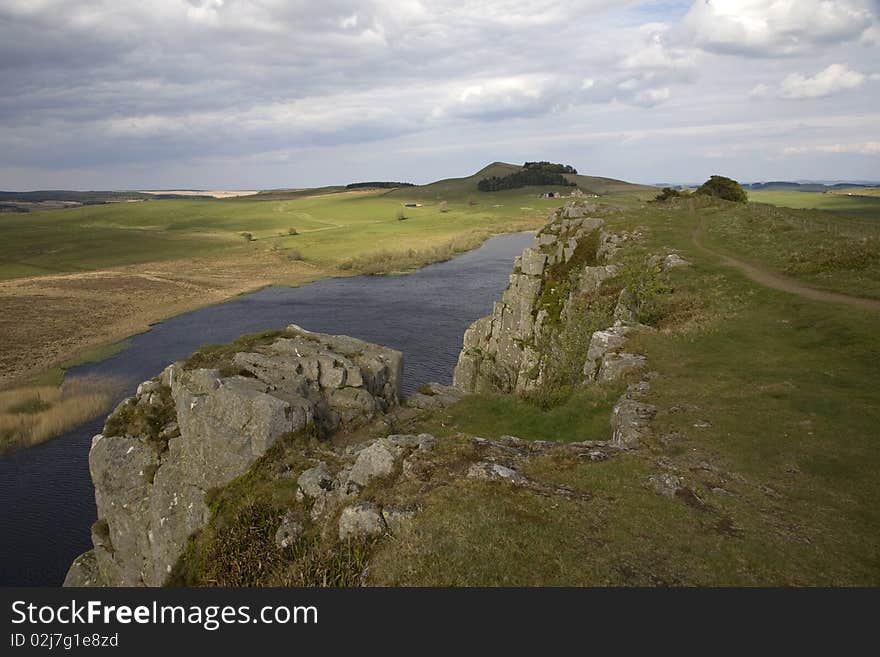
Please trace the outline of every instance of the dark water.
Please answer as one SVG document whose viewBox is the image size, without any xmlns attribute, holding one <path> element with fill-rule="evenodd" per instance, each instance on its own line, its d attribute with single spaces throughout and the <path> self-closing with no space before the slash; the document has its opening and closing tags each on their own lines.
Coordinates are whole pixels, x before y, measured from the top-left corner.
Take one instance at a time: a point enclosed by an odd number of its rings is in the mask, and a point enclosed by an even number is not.
<svg viewBox="0 0 880 657">
<path fill-rule="evenodd" d="M 515 257 L 531 242 L 531 235 L 523 234 L 494 237 L 477 250 L 406 276 L 329 279 L 296 288 L 273 287 L 220 304 L 172 318 L 131 339 L 128 348 L 107 360 L 69 370 L 68 376 L 105 375 L 123 378 L 129 384 L 128 395 L 138 383 L 155 375 L 168 363 L 184 358 L 203 343 L 226 342 L 244 333 L 280 328 L 293 323 L 312 331 L 345 334 L 399 349 L 404 353 L 404 393 L 409 393 L 426 381 L 450 383 L 465 329 L 474 320 L 488 313 L 504 288 Z M 90 548 L 90 528 L 96 514 L 87 458 L 91 437 L 102 429 L 103 417 L 87 423 L 53 441 L 0 458 L 0 585 L 60 585 L 72 558 Z"/>
</svg>

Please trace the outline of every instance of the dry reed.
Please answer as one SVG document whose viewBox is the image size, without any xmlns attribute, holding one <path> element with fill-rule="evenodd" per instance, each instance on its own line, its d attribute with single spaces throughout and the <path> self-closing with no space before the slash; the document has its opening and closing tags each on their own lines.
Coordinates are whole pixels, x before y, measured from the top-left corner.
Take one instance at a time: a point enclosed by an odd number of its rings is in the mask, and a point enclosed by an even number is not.
<svg viewBox="0 0 880 657">
<path fill-rule="evenodd" d="M 114 396 L 119 392 L 121 385 L 118 380 L 83 377 L 64 382 L 61 387 L 41 386 L 23 387 L 0 392 L 0 453 L 15 448 L 31 446 L 53 438 L 78 425 L 106 411 Z"/>
</svg>

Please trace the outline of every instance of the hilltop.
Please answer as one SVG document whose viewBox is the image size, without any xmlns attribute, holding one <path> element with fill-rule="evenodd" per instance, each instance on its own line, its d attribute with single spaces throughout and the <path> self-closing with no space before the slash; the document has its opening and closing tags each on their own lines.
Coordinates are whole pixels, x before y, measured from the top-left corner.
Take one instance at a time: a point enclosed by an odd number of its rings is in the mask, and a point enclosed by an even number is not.
<svg viewBox="0 0 880 657">
<path fill-rule="evenodd" d="M 478 185 L 482 179 L 496 177 L 501 178 L 523 170 L 524 166 L 501 162 L 493 162 L 470 176 L 458 178 L 450 178 L 396 192 L 397 194 L 444 200 L 460 199 L 479 194 Z M 636 193 L 654 190 L 653 187 L 635 184 L 610 178 L 573 174 L 562 174 L 566 180 L 577 185 L 583 192 L 601 195 L 623 193 Z M 522 188 L 545 191 L 550 190 L 569 193 L 570 189 L 563 187 L 541 186 L 532 188 Z M 484 192 L 481 194 L 497 194 L 497 192 Z"/>
</svg>

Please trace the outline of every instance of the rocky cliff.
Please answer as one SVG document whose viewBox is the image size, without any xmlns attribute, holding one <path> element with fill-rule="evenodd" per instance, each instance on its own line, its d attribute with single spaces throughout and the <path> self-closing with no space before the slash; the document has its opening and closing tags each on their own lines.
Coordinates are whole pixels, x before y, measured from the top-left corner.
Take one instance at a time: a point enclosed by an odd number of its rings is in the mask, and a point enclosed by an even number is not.
<svg viewBox="0 0 880 657">
<path fill-rule="evenodd" d="M 475 322 L 465 333 L 463 349 L 454 372 L 454 386 L 469 392 L 526 392 L 542 385 L 561 326 L 573 320 L 572 313 L 578 300 L 595 295 L 606 281 L 618 274 L 615 256 L 624 244 L 639 237 L 626 233 L 616 234 L 605 230 L 602 217 L 591 216 L 597 208 L 585 202 L 573 202 L 553 212 L 535 238 L 534 244 L 517 258 L 507 288 L 490 315 Z M 616 378 L 621 372 L 612 374 L 611 369 L 623 370 L 636 363 L 630 358 L 625 364 L 601 366 L 605 354 L 620 349 L 624 336 L 635 327 L 635 312 L 626 293 L 622 293 L 612 315 L 618 324 L 591 348 L 589 362 L 584 364 L 584 376 L 588 380 Z"/>
<path fill-rule="evenodd" d="M 317 335 L 292 326 L 284 331 L 243 340 L 217 352 L 197 353 L 190 362 L 172 364 L 155 379 L 140 385 L 135 396 L 123 401 L 108 418 L 102 434 L 94 436 L 89 459 L 99 518 L 93 527 L 93 550 L 78 558 L 67 577 L 67 585 L 157 586 L 165 581 L 189 537 L 208 522 L 207 492 L 225 485 L 248 470 L 280 437 L 306 431 L 326 436 L 340 428 L 367 421 L 399 404 L 402 355 L 397 351 L 344 336 Z"/>
</svg>

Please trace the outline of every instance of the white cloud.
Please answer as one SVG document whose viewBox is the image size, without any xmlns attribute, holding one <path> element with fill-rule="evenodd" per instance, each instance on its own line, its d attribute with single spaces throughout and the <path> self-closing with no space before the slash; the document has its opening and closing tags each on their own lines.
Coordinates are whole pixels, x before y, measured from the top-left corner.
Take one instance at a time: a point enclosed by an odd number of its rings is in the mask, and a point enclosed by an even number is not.
<svg viewBox="0 0 880 657">
<path fill-rule="evenodd" d="M 715 53 L 766 57 L 785 56 L 806 53 L 817 46 L 837 44 L 858 39 L 874 27 L 869 0 L 696 0 L 682 21 L 682 33 L 692 44 Z"/>
<path fill-rule="evenodd" d="M 126 166 L 133 171 L 183 171 L 208 178 L 213 168 L 229 176 L 253 168 L 272 173 L 265 185 L 337 182 L 358 164 L 370 178 L 392 166 L 428 179 L 434 174 L 455 175 L 486 159 L 593 158 L 601 175 L 617 157 L 621 170 L 646 170 L 657 160 L 661 169 L 700 167 L 705 152 L 737 156 L 736 143 L 756 141 L 779 162 L 783 147 L 800 144 L 841 145 L 852 148 L 874 134 L 852 118 L 880 105 L 880 85 L 876 85 L 880 40 L 874 0 L 715 0 L 692 2 L 585 0 L 322 0 L 320 12 L 309 0 L 0 0 L 0 171 L 27 171 L 6 184 L 29 180 L 31 170 L 94 169 L 94 188 Z M 442 153 L 472 152 L 471 160 L 447 158 L 443 172 L 429 169 Z M 815 103 L 794 103 L 787 99 L 826 97 L 819 118 L 805 113 Z M 812 159 L 833 158 L 837 167 L 844 157 L 815 149 Z M 849 159 L 865 169 L 872 163 L 851 150 Z M 404 141 L 412 159 L 388 149 Z M 636 157 L 627 149 L 637 142 L 645 145 Z M 749 102 L 748 89 L 765 102 Z M 672 150 L 683 155 L 668 163 Z M 758 64 L 756 56 L 776 57 Z"/>
<path fill-rule="evenodd" d="M 668 35 L 671 26 L 661 23 L 652 23 L 641 26 L 638 31 L 643 40 L 642 45 L 626 56 L 620 65 L 623 69 L 689 69 L 696 66 L 696 54 L 693 49 L 677 47 L 671 44 Z"/>
<path fill-rule="evenodd" d="M 804 146 L 788 147 L 784 148 L 782 152 L 785 155 L 799 155 L 817 153 L 844 154 L 880 155 L 880 142 L 876 141 L 868 141 L 859 143 L 842 143 L 820 144 Z"/>
<path fill-rule="evenodd" d="M 877 75 L 869 76 L 854 70 L 843 64 L 833 64 L 812 76 L 806 76 L 799 73 L 792 73 L 785 77 L 777 88 L 771 89 L 767 84 L 759 84 L 751 92 L 752 97 L 773 97 L 789 99 L 821 98 L 859 87 L 868 79 L 875 80 Z"/>
</svg>

